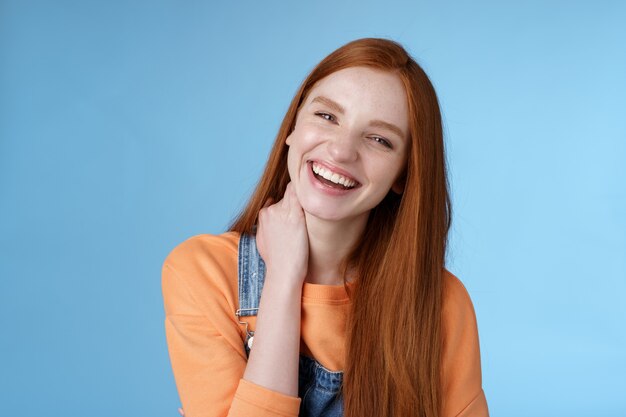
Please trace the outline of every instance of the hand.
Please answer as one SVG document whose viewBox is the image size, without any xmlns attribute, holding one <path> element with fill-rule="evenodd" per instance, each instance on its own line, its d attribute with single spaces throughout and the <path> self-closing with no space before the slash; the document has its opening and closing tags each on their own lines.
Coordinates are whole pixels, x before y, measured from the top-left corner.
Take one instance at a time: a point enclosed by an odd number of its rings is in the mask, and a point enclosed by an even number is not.
<svg viewBox="0 0 626 417">
<path fill-rule="evenodd" d="M 266 265 L 268 271 L 278 272 L 278 276 L 288 276 L 291 282 L 285 284 L 302 285 L 306 277 L 308 267 L 309 245 L 305 217 L 304 213 L 291 182 L 287 186 L 283 198 L 277 203 L 272 205 L 269 199 L 259 213 L 256 238 L 258 250 Z"/>
</svg>

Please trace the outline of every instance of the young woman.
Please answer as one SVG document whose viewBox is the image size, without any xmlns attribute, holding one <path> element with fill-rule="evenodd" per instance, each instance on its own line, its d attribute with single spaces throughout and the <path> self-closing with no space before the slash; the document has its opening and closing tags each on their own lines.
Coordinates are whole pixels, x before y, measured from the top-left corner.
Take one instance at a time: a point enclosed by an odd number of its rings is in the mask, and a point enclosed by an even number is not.
<svg viewBox="0 0 626 417">
<path fill-rule="evenodd" d="M 162 265 L 166 334 L 175 379 L 186 416 L 359 416 L 488 416 L 488 410 L 481 383 L 480 354 L 474 309 L 464 286 L 444 266 L 451 210 L 447 181 L 441 117 L 436 94 L 426 74 L 398 43 L 389 40 L 368 38 L 352 41 L 332 53 L 314 68 L 295 95 L 280 128 L 262 177 L 248 204 L 226 234 L 196 236 L 178 245 Z"/>
</svg>

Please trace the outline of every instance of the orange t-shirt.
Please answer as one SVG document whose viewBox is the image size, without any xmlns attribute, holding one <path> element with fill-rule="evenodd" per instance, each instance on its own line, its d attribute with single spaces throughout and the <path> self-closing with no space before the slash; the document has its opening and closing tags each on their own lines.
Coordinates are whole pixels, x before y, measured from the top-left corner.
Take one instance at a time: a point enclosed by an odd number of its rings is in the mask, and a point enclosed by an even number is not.
<svg viewBox="0 0 626 417">
<path fill-rule="evenodd" d="M 239 324 L 234 312 L 239 308 L 238 293 L 238 251 L 239 233 L 228 232 L 221 235 L 197 235 L 181 243 L 167 257 L 162 268 L 162 284 L 165 312 L 165 329 L 170 358 L 180 398 L 187 417 L 273 417 L 298 416 L 301 399 L 276 392 L 243 379 L 247 359 L 243 343 L 245 339 L 245 325 Z M 482 417 L 488 415 L 486 400 L 482 389 L 479 346 L 475 313 L 467 291 L 454 275 L 445 269 L 446 282 L 443 313 L 445 338 L 443 354 L 443 417 Z M 316 359 L 322 366 L 332 371 L 343 370 L 345 361 L 345 330 L 350 301 L 343 286 L 318 285 L 304 282 L 302 296 L 301 353 Z M 240 318 L 248 323 L 249 330 L 255 330 L 256 316 Z"/>
</svg>

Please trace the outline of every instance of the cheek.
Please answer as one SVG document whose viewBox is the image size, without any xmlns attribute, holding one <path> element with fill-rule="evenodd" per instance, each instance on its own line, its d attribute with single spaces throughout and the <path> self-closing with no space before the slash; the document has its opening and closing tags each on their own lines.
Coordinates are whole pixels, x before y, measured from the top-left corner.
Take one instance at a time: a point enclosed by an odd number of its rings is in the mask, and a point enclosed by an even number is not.
<svg viewBox="0 0 626 417">
<path fill-rule="evenodd" d="M 294 170 L 297 168 L 295 167 L 296 161 L 295 154 L 293 149 L 293 145 L 289 147 L 287 158 L 287 166 L 290 179 L 293 180 L 295 174 Z"/>
<path fill-rule="evenodd" d="M 403 166 L 402 162 L 399 158 L 398 160 L 388 161 L 386 163 L 380 164 L 376 166 L 374 175 L 378 178 L 378 182 L 383 189 L 381 191 L 386 193 L 385 189 L 389 188 L 389 190 L 400 174 L 401 170 Z"/>
<path fill-rule="evenodd" d="M 287 166 L 290 178 L 292 180 L 299 178 L 299 173 L 302 169 L 303 159 L 303 151 L 301 147 L 301 142 L 294 137 L 291 141 L 291 145 L 289 146 L 287 158 Z"/>
<path fill-rule="evenodd" d="M 309 130 L 296 130 L 289 136 L 289 144 L 288 159 L 290 164 L 296 164 L 306 159 L 307 153 L 316 147 L 319 142 L 315 140 L 321 136 Z"/>
<path fill-rule="evenodd" d="M 291 143 L 303 151 L 310 149 L 320 143 L 324 141 L 324 139 L 328 134 L 330 128 L 319 125 L 319 124 L 303 122 L 292 134 Z"/>
</svg>

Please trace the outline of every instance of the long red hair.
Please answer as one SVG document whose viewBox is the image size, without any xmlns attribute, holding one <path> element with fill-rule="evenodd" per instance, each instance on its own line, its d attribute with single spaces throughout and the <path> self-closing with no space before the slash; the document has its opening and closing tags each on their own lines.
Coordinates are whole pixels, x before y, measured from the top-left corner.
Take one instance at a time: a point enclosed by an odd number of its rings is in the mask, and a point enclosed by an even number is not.
<svg viewBox="0 0 626 417">
<path fill-rule="evenodd" d="M 382 417 L 439 416 L 442 400 L 440 375 L 442 344 L 441 322 L 445 255 L 452 214 L 446 166 L 441 115 L 436 93 L 429 79 L 423 70 L 399 43 L 385 39 L 366 38 L 353 41 L 332 52 L 317 65 L 303 82 L 293 99 L 280 127 L 263 175 L 247 205 L 229 229 L 242 233 L 252 233 L 259 211 L 270 196 L 276 201 L 281 200 L 289 180 L 286 138 L 294 128 L 298 110 L 315 84 L 329 74 L 348 67 L 363 66 L 398 74 L 404 85 L 408 102 L 410 133 L 407 162 L 403 171 L 404 191 L 399 195 L 391 191 L 378 206 L 371 210 L 363 235 L 343 264 L 344 282 L 348 266 L 356 268 L 358 278 L 351 297 L 352 303 L 347 330 L 346 362 L 343 381 L 344 417 L 378 416 Z"/>
</svg>

